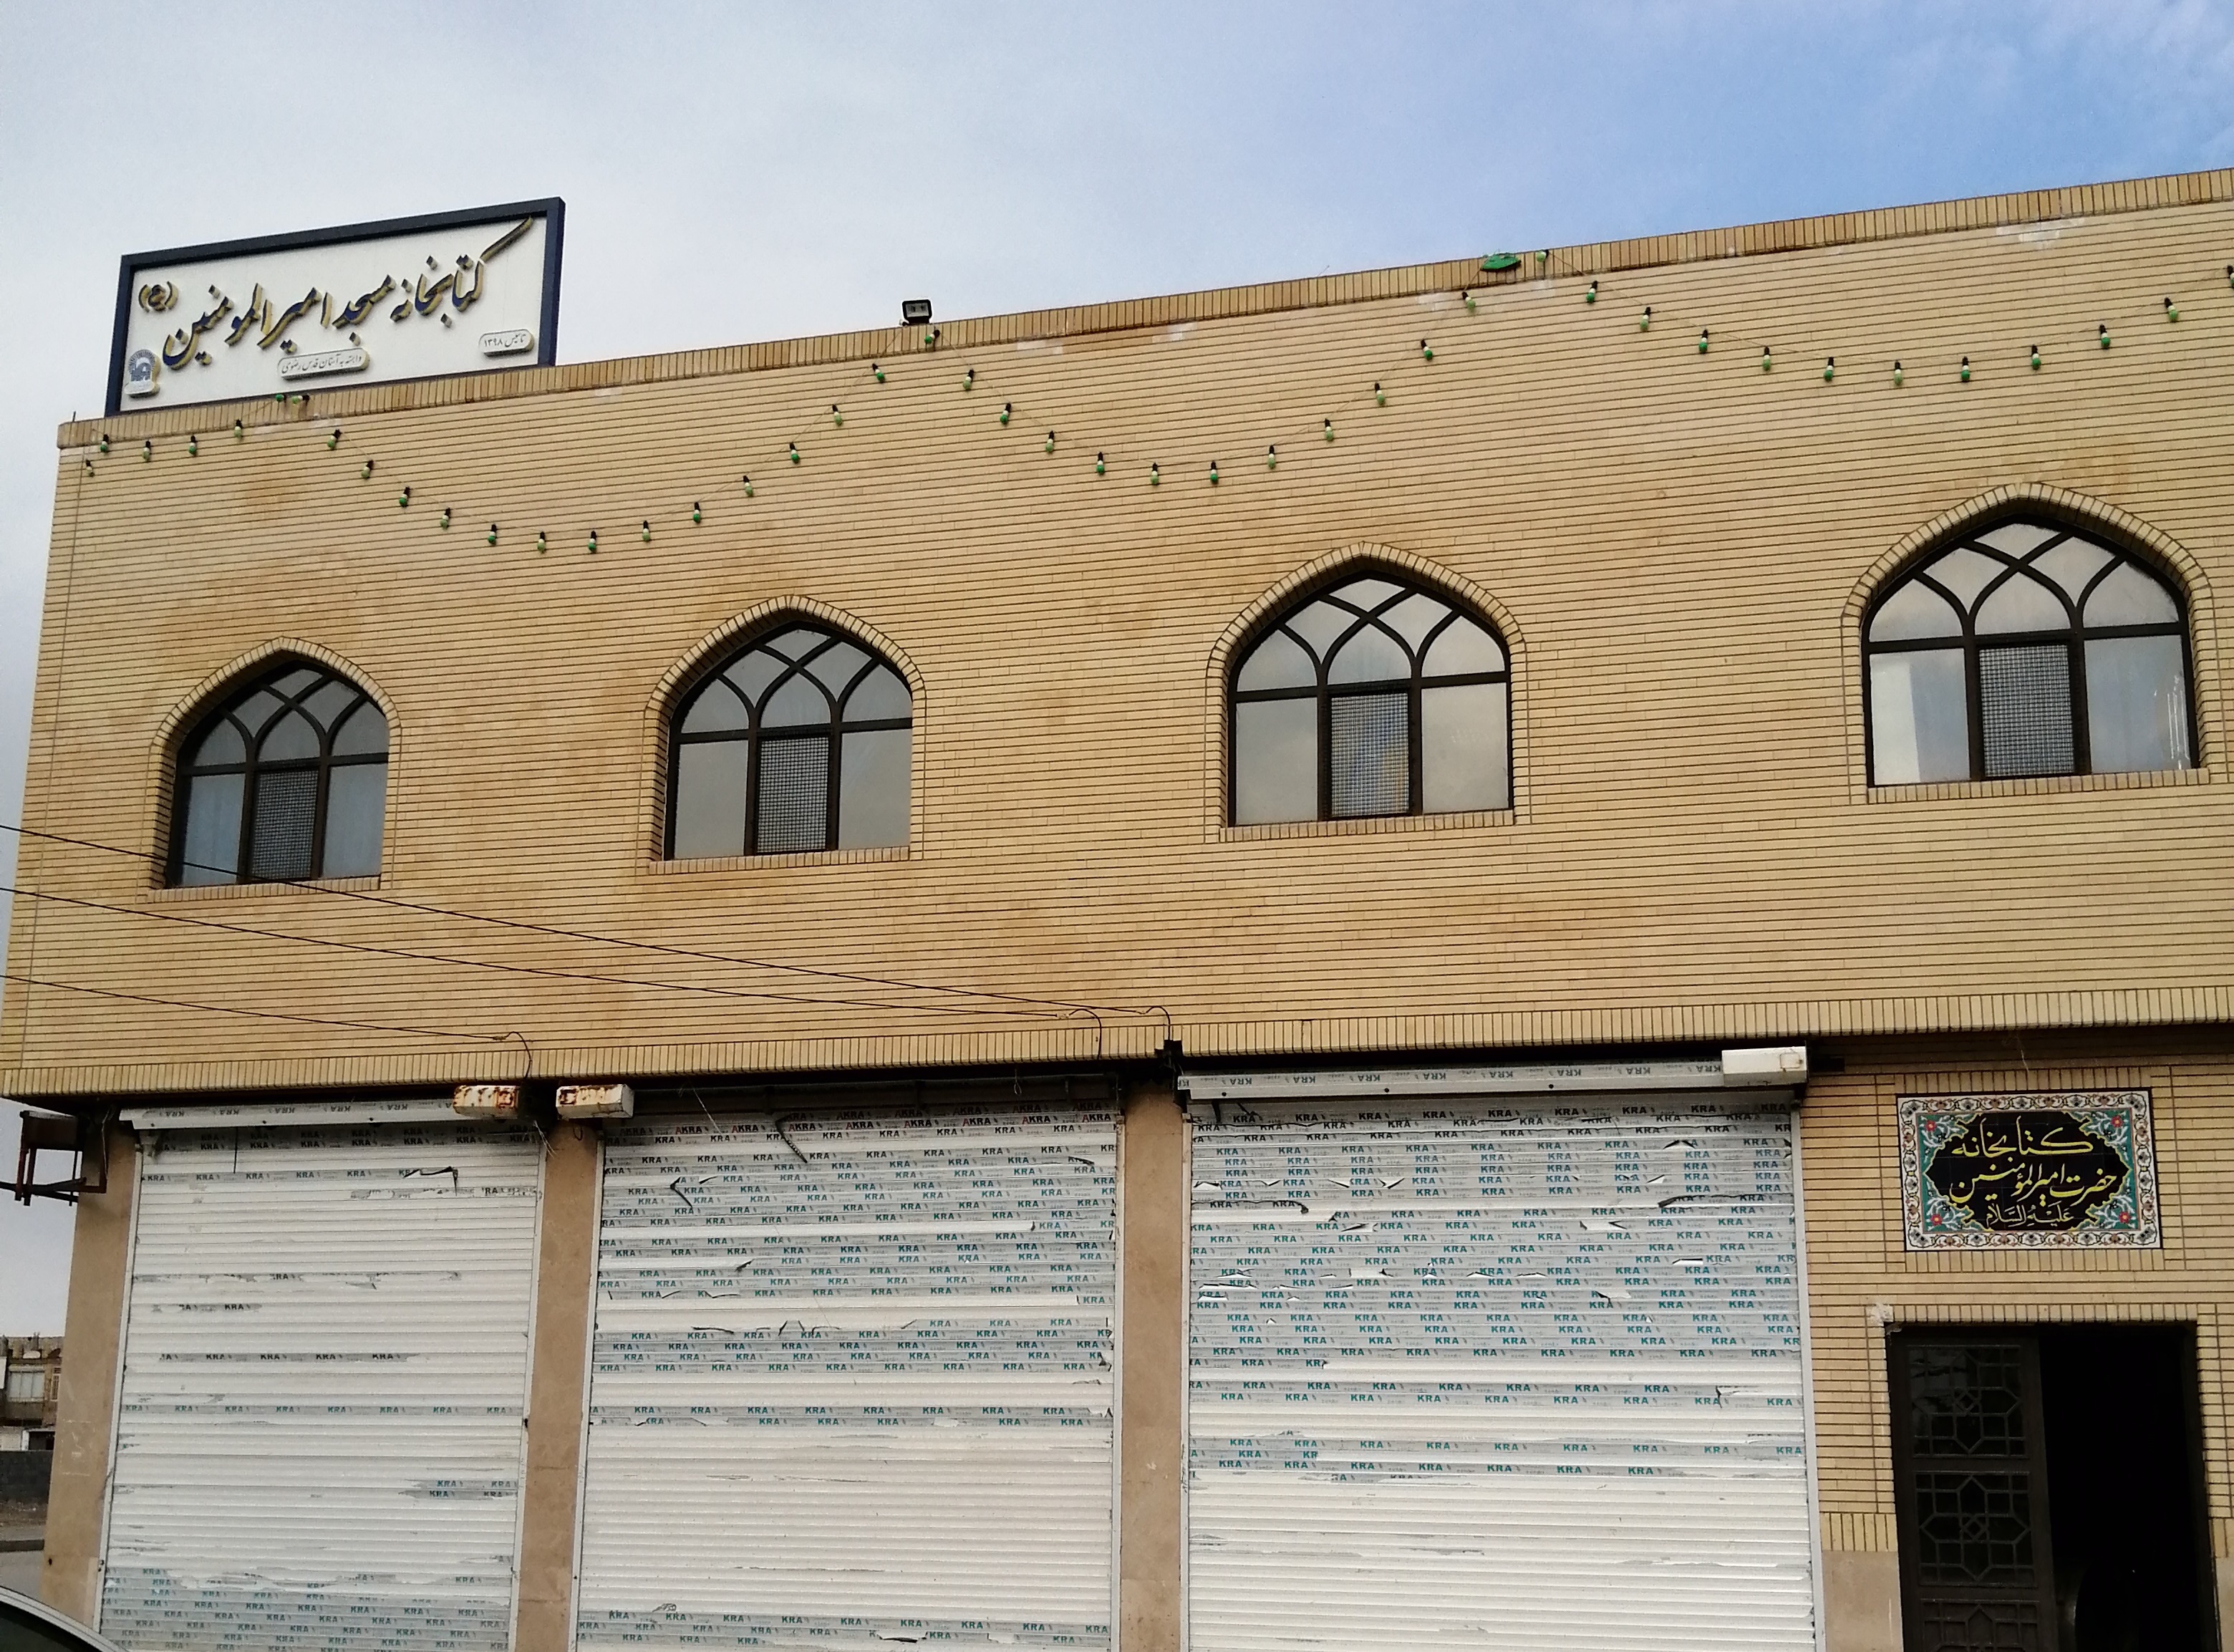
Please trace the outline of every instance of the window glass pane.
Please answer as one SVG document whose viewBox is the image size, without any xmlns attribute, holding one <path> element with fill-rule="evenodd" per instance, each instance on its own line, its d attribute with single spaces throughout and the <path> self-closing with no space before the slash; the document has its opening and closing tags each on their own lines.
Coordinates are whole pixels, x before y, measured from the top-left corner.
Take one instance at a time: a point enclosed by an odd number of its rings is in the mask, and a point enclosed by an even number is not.
<svg viewBox="0 0 2234 1652">
<path fill-rule="evenodd" d="M 330 770 L 322 876 L 332 878 L 375 875 L 380 872 L 387 771 L 385 761 L 337 766 Z"/>
<path fill-rule="evenodd" d="M 761 712 L 764 726 L 790 727 L 826 723 L 832 719 L 832 703 L 828 696 L 807 676 L 801 673 L 785 681 L 766 702 Z"/>
<path fill-rule="evenodd" d="M 1975 603 L 1981 591 L 2008 566 L 2006 563 L 1968 548 L 1959 547 L 1938 558 L 1923 571 L 1948 590 L 1967 611 Z"/>
<path fill-rule="evenodd" d="M 839 847 L 905 846 L 909 839 L 911 754 L 911 735 L 906 728 L 851 733 L 841 737 Z"/>
<path fill-rule="evenodd" d="M 1395 693 L 1348 695 L 1333 699 L 1329 708 L 1331 813 L 1336 819 L 1407 813 L 1410 804 L 1408 695 Z"/>
<path fill-rule="evenodd" d="M 1876 655 L 1870 661 L 1873 783 L 1883 787 L 1969 778 L 1970 767 L 1963 658 L 1960 650 L 1934 650 Z"/>
<path fill-rule="evenodd" d="M 2055 581 L 2075 604 L 2093 578 L 2110 558 L 2110 552 L 2097 545 L 2075 539 L 2067 540 L 2039 556 L 2029 565 Z"/>
<path fill-rule="evenodd" d="M 760 744 L 755 852 L 765 853 L 822 850 L 828 846 L 829 740 L 819 735 L 763 741 Z"/>
<path fill-rule="evenodd" d="M 1871 641 L 1891 641 L 1961 635 L 1961 620 L 1946 599 L 1926 585 L 1912 581 L 1900 587 L 1881 604 L 1871 622 L 1867 634 Z"/>
<path fill-rule="evenodd" d="M 260 879 L 301 879 L 311 875 L 318 772 L 315 767 L 260 773 L 256 779 L 251 850 L 251 874 Z"/>
<path fill-rule="evenodd" d="M 748 713 L 741 701 L 728 682 L 718 677 L 709 682 L 692 702 L 679 730 L 685 734 L 742 731 L 748 727 Z"/>
<path fill-rule="evenodd" d="M 774 650 L 788 660 L 796 661 L 826 639 L 826 632 L 805 628 L 793 628 L 768 639 L 761 645 Z"/>
<path fill-rule="evenodd" d="M 388 727 L 385 717 L 378 706 L 367 700 L 350 714 L 334 740 L 331 752 L 336 756 L 384 754 L 389 747 Z"/>
<path fill-rule="evenodd" d="M 769 684 L 787 669 L 786 663 L 779 656 L 764 650 L 755 650 L 726 669 L 722 675 L 735 686 L 741 698 L 748 704 L 756 703 Z"/>
<path fill-rule="evenodd" d="M 1456 618 L 1434 642 L 1422 668 L 1425 675 L 1432 676 L 1504 670 L 1506 663 L 1504 650 L 1484 629 L 1463 617 Z"/>
<path fill-rule="evenodd" d="M 1238 691 L 1247 691 L 1277 688 L 1316 686 L 1316 666 L 1300 643 L 1284 631 L 1275 631 L 1257 644 L 1246 659 L 1235 682 Z"/>
<path fill-rule="evenodd" d="M 1401 587 L 1384 579 L 1369 577 L 1350 582 L 1338 588 L 1331 594 L 1362 611 L 1369 612 L 1400 592 Z"/>
<path fill-rule="evenodd" d="M 1415 653 L 1427 635 L 1450 610 L 1447 604 L 1423 593 L 1414 593 L 1385 611 L 1380 617 L 1401 637 Z"/>
<path fill-rule="evenodd" d="M 2177 622 L 2178 612 L 2172 596 L 2159 581 L 2133 565 L 2125 564 L 2107 575 L 2087 599 L 2084 618 L 2088 626 L 2100 626 Z"/>
<path fill-rule="evenodd" d="M 191 764 L 202 767 L 244 762 L 245 758 L 245 748 L 237 726 L 226 718 L 205 735 L 189 760 Z"/>
<path fill-rule="evenodd" d="M 1284 628 L 1295 633 L 1319 657 L 1323 658 L 1334 642 L 1357 621 L 1355 613 L 1321 600 L 1311 604 L 1284 622 Z"/>
<path fill-rule="evenodd" d="M 852 722 L 909 717 L 911 714 L 911 695 L 904 680 L 889 667 L 879 666 L 862 680 L 846 701 L 844 715 Z"/>
<path fill-rule="evenodd" d="M 868 659 L 867 652 L 850 643 L 839 641 L 814 657 L 806 669 L 835 695 L 841 695 Z"/>
<path fill-rule="evenodd" d="M 276 695 L 266 690 L 258 690 L 233 708 L 232 715 L 251 735 L 261 731 L 264 726 L 283 706 L 284 702 Z"/>
<path fill-rule="evenodd" d="M 2048 585 L 2025 573 L 2015 573 L 1986 597 L 1976 614 L 1975 629 L 1982 634 L 2067 630 L 2072 622 L 2061 597 Z"/>
<path fill-rule="evenodd" d="M 1421 695 L 1423 807 L 1429 812 L 1501 809 L 1510 806 L 1510 768 L 1508 754 L 1507 684 L 1499 682 L 1426 689 Z"/>
<path fill-rule="evenodd" d="M 2101 774 L 2191 767 L 2187 697 L 2179 637 L 2167 636 L 2097 640 L 2085 645 L 2091 768 Z"/>
<path fill-rule="evenodd" d="M 300 711 L 291 711 L 267 730 L 257 753 L 259 762 L 271 762 L 317 759 L 321 743 L 318 730 Z"/>
<path fill-rule="evenodd" d="M 1237 825 L 1317 819 L 1317 702 L 1316 697 L 1239 703 L 1234 707 L 1233 735 L 1234 820 Z"/>
<path fill-rule="evenodd" d="M 1978 656 L 1985 774 L 1989 778 L 2067 774 L 2074 767 L 2068 650 L 2062 644 L 1983 650 Z"/>
<path fill-rule="evenodd" d="M 1329 667 L 1328 676 L 1329 682 L 1361 682 L 1408 680 L 1412 671 L 1410 657 L 1396 637 L 1376 624 L 1368 624 L 1340 645 Z"/>
<path fill-rule="evenodd" d="M 358 697 L 359 692 L 355 686 L 337 680 L 330 679 L 300 702 L 321 728 L 331 728 L 337 718 Z"/>
<path fill-rule="evenodd" d="M 271 686 L 279 695 L 291 698 L 300 694 L 313 682 L 317 682 L 322 674 L 314 669 L 298 668 L 285 674 L 275 680 Z"/>
<path fill-rule="evenodd" d="M 2005 524 L 1977 537 L 1979 542 L 2019 558 L 2061 531 L 2037 524 L 2019 522 Z"/>
<path fill-rule="evenodd" d="M 673 813 L 673 857 L 680 859 L 744 853 L 748 743 L 742 740 L 685 743 L 679 748 L 675 795 L 670 803 Z"/>
<path fill-rule="evenodd" d="M 181 868 L 178 882 L 185 885 L 232 883 L 236 878 L 239 846 L 244 774 L 197 776 L 187 783 Z"/>
</svg>

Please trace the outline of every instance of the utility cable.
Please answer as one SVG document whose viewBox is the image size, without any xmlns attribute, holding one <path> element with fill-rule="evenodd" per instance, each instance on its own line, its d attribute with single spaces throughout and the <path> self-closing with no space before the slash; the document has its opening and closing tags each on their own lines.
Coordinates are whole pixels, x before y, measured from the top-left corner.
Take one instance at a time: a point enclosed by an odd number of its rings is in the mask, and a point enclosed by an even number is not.
<svg viewBox="0 0 2234 1652">
<path fill-rule="evenodd" d="M 154 1006 L 355 1029 L 401 1033 L 419 1036 L 469 1040 L 494 1043 L 515 1042 L 513 1035 L 487 1035 L 417 1028 L 220 1006 L 75 984 L 14 972 L 0 972 L 0 979 L 28 985 Z"/>
<path fill-rule="evenodd" d="M 896 1010 L 901 1012 L 1048 1019 L 1047 1012 L 938 1004 L 911 1005 L 874 1001 L 754 991 L 697 983 L 654 981 L 468 958 L 270 930 L 142 907 L 129 907 L 1 885 L 0 891 L 25 898 L 265 938 L 375 956 L 567 981 L 691 993 L 748 1001 Z"/>
<path fill-rule="evenodd" d="M 719 953 L 470 912 L 307 880 L 269 879 L 265 883 L 428 915 L 450 917 L 512 930 L 634 950 L 681 958 L 781 971 L 880 988 L 990 1000 L 1064 1010 L 1135 1015 L 1148 1013 L 1140 1009 L 909 981 Z M 0 831 L 161 865 L 164 859 L 140 851 L 0 822 Z M 231 870 L 186 861 L 189 867 L 225 872 Z M 850 1002 L 857 1001 L 801 999 L 805 1002 Z"/>
</svg>

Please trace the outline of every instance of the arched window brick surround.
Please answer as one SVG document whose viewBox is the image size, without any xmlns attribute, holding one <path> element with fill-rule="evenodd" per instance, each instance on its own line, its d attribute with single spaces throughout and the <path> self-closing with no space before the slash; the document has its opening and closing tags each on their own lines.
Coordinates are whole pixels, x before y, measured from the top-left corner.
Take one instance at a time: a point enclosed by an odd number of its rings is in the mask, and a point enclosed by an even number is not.
<svg viewBox="0 0 2234 1652">
<path fill-rule="evenodd" d="M 1528 683 L 1525 637 L 1509 609 L 1480 584 L 1419 554 L 1375 542 L 1356 542 L 1323 554 L 1299 566 L 1260 594 L 1229 624 L 1208 655 L 1204 678 L 1204 742 L 1203 803 L 1205 836 L 1212 840 L 1450 828 L 1525 820 L 1528 807 Z M 1227 691 L 1241 653 L 1268 629 L 1274 617 L 1301 603 L 1309 594 L 1348 578 L 1377 572 L 1416 585 L 1463 610 L 1470 610 L 1487 621 L 1509 656 L 1511 806 L 1504 810 L 1381 816 L 1238 826 L 1229 824 L 1227 779 L 1231 757 Z"/>
<path fill-rule="evenodd" d="M 638 839 L 645 868 L 652 872 L 709 871 L 822 860 L 886 859 L 923 852 L 929 710 L 923 675 L 904 650 L 878 627 L 844 610 L 811 597 L 783 595 L 762 601 L 721 623 L 681 655 L 660 678 L 645 706 L 641 750 L 646 754 L 640 790 Z M 668 779 L 674 763 L 670 736 L 675 715 L 682 702 L 722 663 L 747 649 L 754 639 L 781 631 L 787 621 L 820 627 L 853 639 L 890 665 L 905 682 L 912 704 L 908 839 L 905 846 L 755 854 L 679 861 L 668 859 Z"/>
<path fill-rule="evenodd" d="M 1878 558 L 1851 590 L 1841 618 L 1841 649 L 1851 794 L 1857 800 L 1892 800 L 1962 794 L 1982 787 L 2001 792 L 2098 789 L 2211 781 L 2218 778 L 2224 731 L 2220 706 L 2215 606 L 2209 581 L 2196 557 L 2160 529 L 2117 506 L 2069 489 L 2028 482 L 1996 488 L 1948 510 L 1913 530 Z M 1929 553 L 1963 535 L 2018 518 L 2057 524 L 2155 565 L 2157 573 L 2184 589 L 2191 674 L 2189 684 L 2195 747 L 2192 767 L 2139 772 L 2056 775 L 1981 780 L 1960 780 L 1871 787 L 1864 627 L 1880 596 Z"/>
<path fill-rule="evenodd" d="M 387 783 L 381 836 L 382 865 L 389 865 L 397 841 L 407 733 L 397 707 L 374 676 L 352 660 L 323 643 L 300 637 L 278 637 L 260 643 L 214 669 L 173 704 L 157 725 L 149 748 L 140 839 L 150 887 L 167 890 L 173 834 L 182 743 L 234 692 L 290 659 L 320 668 L 354 684 L 379 710 L 388 724 Z M 237 883 L 203 885 L 176 892 L 192 897 L 274 890 L 272 884 Z"/>
</svg>

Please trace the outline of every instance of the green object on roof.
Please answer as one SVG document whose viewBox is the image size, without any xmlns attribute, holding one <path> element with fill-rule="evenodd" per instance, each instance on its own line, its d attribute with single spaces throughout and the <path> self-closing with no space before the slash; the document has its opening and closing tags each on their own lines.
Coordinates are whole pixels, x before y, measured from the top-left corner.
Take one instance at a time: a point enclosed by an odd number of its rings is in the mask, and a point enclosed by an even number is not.
<svg viewBox="0 0 2234 1652">
<path fill-rule="evenodd" d="M 1507 252 L 1502 252 L 1486 257 L 1480 268 L 1486 272 L 1500 272 L 1517 268 L 1520 263 L 1519 256 Z"/>
</svg>

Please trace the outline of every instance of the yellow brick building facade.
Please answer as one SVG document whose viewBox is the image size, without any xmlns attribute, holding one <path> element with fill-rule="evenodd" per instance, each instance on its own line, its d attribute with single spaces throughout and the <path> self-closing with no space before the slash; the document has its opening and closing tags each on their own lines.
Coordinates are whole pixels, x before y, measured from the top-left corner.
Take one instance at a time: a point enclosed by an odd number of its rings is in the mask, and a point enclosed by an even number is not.
<svg viewBox="0 0 2234 1652">
<path fill-rule="evenodd" d="M 464 1082 L 628 1082 L 653 1116 L 806 1113 L 918 1100 L 1106 1111 L 1114 1133 L 1113 1612 L 1089 1624 L 1123 1649 L 1320 1643 L 1216 1628 L 1186 1564 L 1189 1271 L 1189 1146 L 1173 1074 L 1681 1059 L 1741 1047 L 1807 1047 L 1797 1126 L 1806 1352 L 1809 1636 L 1842 1652 L 1903 1644 L 1889 1336 L 1937 1327 L 2158 1323 L 2186 1334 L 2211 1558 L 2234 1580 L 2234 1491 L 2219 1351 L 2234 982 L 2225 716 L 2215 592 L 2234 575 L 2234 172 L 1561 249 L 1487 273 L 1473 261 L 887 331 L 152 413 L 64 427 L 0 1060 L 10 1095 L 108 1120 L 108 1185 L 80 1207 L 48 1598 L 91 1617 L 127 1522 L 111 1506 L 135 1245 L 134 1187 L 164 1156 L 120 1112 L 442 1097 Z M 2192 762 L 2154 772 L 1871 785 L 1862 627 L 1887 581 L 1966 526 L 2016 515 L 2093 533 L 2176 582 L 2185 607 Z M 1228 688 L 1242 650 L 1297 600 L 1350 573 L 1417 581 L 1493 626 L 1511 657 L 1511 807 L 1278 825 L 1230 824 Z M 839 630 L 890 660 L 912 693 L 910 826 L 900 846 L 668 860 L 670 722 L 678 699 L 738 646 L 800 620 Z M 344 675 L 386 712 L 390 758 L 380 872 L 323 890 L 274 883 L 168 888 L 180 744 L 231 689 L 290 659 Z M 1899 1096 L 2148 1093 L 2162 1244 L 2141 1248 L 1914 1250 L 1903 1242 Z M 533 1292 L 509 1639 L 523 1648 L 586 1644 L 599 1469 L 584 1367 L 619 1185 L 596 1126 L 561 1125 L 545 1143 L 519 1265 Z M 1659 1643 L 1787 1644 L 1691 1623 Z"/>
</svg>

